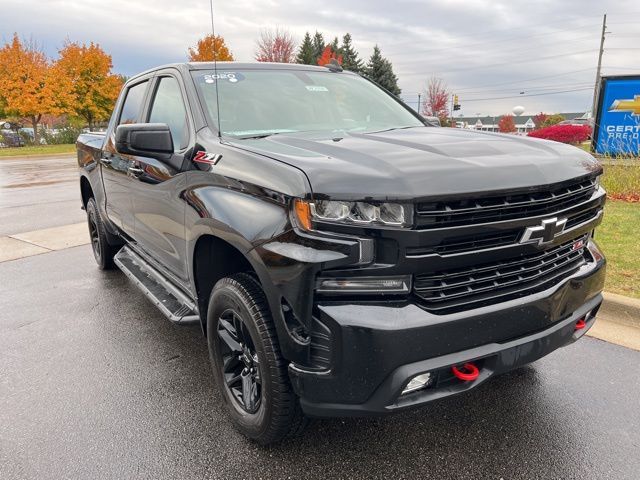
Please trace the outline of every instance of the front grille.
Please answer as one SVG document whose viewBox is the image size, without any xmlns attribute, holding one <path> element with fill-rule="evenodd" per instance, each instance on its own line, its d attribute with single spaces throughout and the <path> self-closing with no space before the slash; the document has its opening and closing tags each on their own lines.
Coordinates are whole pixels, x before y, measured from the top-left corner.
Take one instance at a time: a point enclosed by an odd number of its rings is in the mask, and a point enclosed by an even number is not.
<svg viewBox="0 0 640 480">
<path fill-rule="evenodd" d="M 474 199 L 469 199 L 420 203 L 416 207 L 418 228 L 437 228 L 486 223 L 550 214 L 573 206 L 590 198 L 596 190 L 595 179 L 583 179 L 568 185 L 557 186 L 534 192 L 518 193 Z"/>
<path fill-rule="evenodd" d="M 462 237 L 456 237 L 446 238 L 437 245 L 426 247 L 408 247 L 406 250 L 406 257 L 417 257 L 434 253 L 443 255 L 473 251 L 502 246 L 515 244 L 522 233 L 522 228 L 518 228 L 510 231 L 502 231 L 471 235 L 466 235 Z"/>
<path fill-rule="evenodd" d="M 574 273 L 585 261 L 586 235 L 545 251 L 512 259 L 478 265 L 473 267 L 416 275 L 414 281 L 414 292 L 423 302 L 426 309 L 435 313 L 443 314 L 495 303 L 521 297 L 548 288 Z"/>
</svg>

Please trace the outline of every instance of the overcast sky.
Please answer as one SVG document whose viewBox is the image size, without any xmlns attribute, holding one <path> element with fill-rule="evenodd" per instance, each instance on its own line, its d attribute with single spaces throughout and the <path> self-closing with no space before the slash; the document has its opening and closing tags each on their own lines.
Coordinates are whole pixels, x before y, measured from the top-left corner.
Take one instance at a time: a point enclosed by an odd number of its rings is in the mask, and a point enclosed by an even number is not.
<svg viewBox="0 0 640 480">
<path fill-rule="evenodd" d="M 638 0 L 483 0 L 339 0 L 308 1 L 248 0 L 214 0 L 216 32 L 224 36 L 237 61 L 252 61 L 257 37 L 261 28 L 280 26 L 289 30 L 300 41 L 306 31 L 322 31 L 328 41 L 349 31 L 361 56 L 368 59 L 376 42 L 392 62 L 406 101 L 414 103 L 431 75 L 442 77 L 452 91 L 458 93 L 466 115 L 507 113 L 516 105 L 523 105 L 528 113 L 566 111 L 584 111 L 590 108 L 603 12 L 608 14 L 608 31 L 603 62 L 605 74 L 640 73 L 640 5 Z M 130 75 L 160 64 L 186 60 L 187 48 L 210 31 L 209 0 L 0 0 L 0 36 L 6 42 L 15 30 L 21 37 L 31 37 L 39 43 L 50 56 L 54 56 L 66 37 L 73 41 L 98 43 L 112 56 L 115 72 Z"/>
</svg>

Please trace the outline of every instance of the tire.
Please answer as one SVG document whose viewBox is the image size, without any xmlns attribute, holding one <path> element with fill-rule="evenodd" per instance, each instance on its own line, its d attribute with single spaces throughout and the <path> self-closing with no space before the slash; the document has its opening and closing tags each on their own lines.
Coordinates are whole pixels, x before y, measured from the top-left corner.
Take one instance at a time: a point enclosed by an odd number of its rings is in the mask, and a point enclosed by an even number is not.
<svg viewBox="0 0 640 480">
<path fill-rule="evenodd" d="M 94 257 L 98 266 L 102 270 L 114 269 L 113 257 L 117 252 L 117 248 L 109 244 L 107 240 L 107 235 L 94 198 L 90 198 L 87 203 L 86 208 L 89 231 Z"/>
<path fill-rule="evenodd" d="M 207 316 L 207 332 L 209 352 L 216 381 L 227 411 L 237 430 L 262 445 L 278 442 L 287 436 L 299 434 L 305 428 L 307 421 L 300 408 L 298 400 L 292 389 L 287 372 L 287 363 L 281 355 L 274 326 L 265 296 L 260 285 L 252 276 L 242 273 L 221 279 L 214 287 L 209 302 Z"/>
</svg>

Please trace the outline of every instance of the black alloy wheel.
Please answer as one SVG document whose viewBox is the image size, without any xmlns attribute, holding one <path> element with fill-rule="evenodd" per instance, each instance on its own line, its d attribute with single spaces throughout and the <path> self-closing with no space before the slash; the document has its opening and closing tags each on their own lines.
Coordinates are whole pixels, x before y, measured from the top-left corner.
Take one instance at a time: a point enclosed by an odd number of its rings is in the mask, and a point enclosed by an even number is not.
<svg viewBox="0 0 640 480">
<path fill-rule="evenodd" d="M 275 443 L 286 437 L 301 433 L 308 423 L 308 419 L 304 416 L 290 382 L 288 372 L 288 363 L 282 356 L 272 316 L 262 287 L 255 277 L 246 273 L 237 273 L 217 281 L 212 290 L 208 305 L 206 330 L 210 357 L 216 382 L 226 409 L 236 429 L 248 437 L 263 445 Z"/>
<path fill-rule="evenodd" d="M 97 222 L 96 221 L 95 215 L 88 215 L 88 223 L 90 238 L 94 255 L 98 262 L 101 255 L 100 244 Z"/>
<path fill-rule="evenodd" d="M 259 409 L 261 400 L 261 386 L 260 365 L 254 342 L 239 313 L 231 309 L 226 309 L 218 319 L 218 329 L 217 333 L 222 355 L 222 374 L 225 382 L 225 386 L 230 392 L 239 407 L 248 413 L 253 414 Z"/>
</svg>

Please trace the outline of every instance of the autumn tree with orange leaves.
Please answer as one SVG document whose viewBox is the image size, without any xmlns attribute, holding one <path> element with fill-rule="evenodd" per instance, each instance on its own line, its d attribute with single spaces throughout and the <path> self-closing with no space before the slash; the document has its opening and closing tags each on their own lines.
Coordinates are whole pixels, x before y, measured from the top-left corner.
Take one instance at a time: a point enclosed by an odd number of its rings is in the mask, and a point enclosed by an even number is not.
<svg viewBox="0 0 640 480">
<path fill-rule="evenodd" d="M 323 66 L 330 63 L 333 58 L 341 65 L 343 60 L 342 55 L 337 54 L 328 44 L 324 49 L 321 55 L 318 59 L 317 64 Z"/>
<path fill-rule="evenodd" d="M 517 131 L 517 129 L 514 120 L 514 116 L 507 114 L 500 118 L 498 126 L 499 132 L 504 133 L 512 133 Z"/>
<path fill-rule="evenodd" d="M 64 85 L 66 90 L 69 94 L 64 105 L 67 114 L 84 119 L 91 130 L 97 122 L 108 120 L 123 84 L 122 78 L 112 73 L 112 61 L 111 56 L 105 53 L 98 44 L 91 43 L 87 45 L 67 41 L 64 46 L 59 52 L 59 58 L 52 67 L 52 70 Z"/>
<path fill-rule="evenodd" d="M 64 112 L 63 106 L 67 100 L 61 79 L 56 76 L 52 69 L 51 64 L 43 52 L 32 42 L 22 42 L 15 33 L 12 40 L 0 49 L 0 102 L 5 115 L 27 119 L 34 129 L 34 143 L 39 144 L 40 138 L 38 130 L 38 124 L 43 114 L 59 114 Z"/>
<path fill-rule="evenodd" d="M 188 55 L 189 61 L 196 62 L 215 61 L 233 61 L 234 59 L 222 36 L 209 34 L 203 38 L 199 39 L 196 46 L 188 49 Z"/>
</svg>

